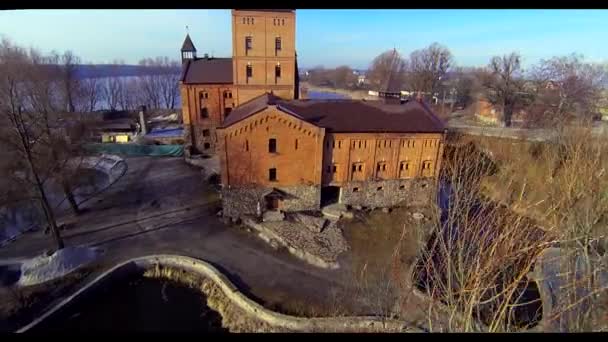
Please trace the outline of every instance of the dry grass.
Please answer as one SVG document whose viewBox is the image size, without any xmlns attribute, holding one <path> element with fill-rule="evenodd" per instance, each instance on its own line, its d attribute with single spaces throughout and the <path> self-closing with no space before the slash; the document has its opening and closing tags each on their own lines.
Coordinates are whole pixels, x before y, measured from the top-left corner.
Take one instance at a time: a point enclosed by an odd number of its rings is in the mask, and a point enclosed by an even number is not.
<svg viewBox="0 0 608 342">
<path fill-rule="evenodd" d="M 89 266 L 68 274 L 62 278 L 36 285 L 24 287 L 4 287 L 0 288 L 0 321 L 0 331 L 14 331 L 28 323 L 57 300 L 66 294 L 72 292 L 84 279 L 95 271 L 95 266 Z"/>
<path fill-rule="evenodd" d="M 560 129 L 557 141 L 543 145 L 513 142 L 498 144 L 482 137 L 475 145 L 451 143 L 447 146 L 443 164 L 442 180 L 452 186 L 450 205 L 443 219 L 435 218 L 433 238 L 422 255 L 421 271 L 427 294 L 441 302 L 453 314 L 463 314 L 464 320 L 450 322 L 448 329 L 452 331 L 475 331 L 481 329 L 488 331 L 515 331 L 527 327 L 519 318 L 524 303 L 522 287 L 529 283 L 528 275 L 534 266 L 537 255 L 547 247 L 559 246 L 564 253 L 560 273 L 566 284 L 560 288 L 559 303 L 551 316 L 542 318 L 549 321 L 562 320 L 562 329 L 569 331 L 586 331 L 600 329 L 595 322 L 603 304 L 601 296 L 606 294 L 606 288 L 599 288 L 593 272 L 585 271 L 574 276 L 574 256 L 588 269 L 593 269 L 597 256 L 605 251 L 601 247 L 606 235 L 605 215 L 608 211 L 608 180 L 605 172 L 608 148 L 605 139 L 593 139 L 586 127 Z M 514 214 L 514 210 L 534 217 L 545 226 L 541 230 L 533 221 Z M 510 207 L 504 207 L 482 199 L 488 193 Z M 489 149 L 496 163 L 489 162 L 479 146 Z M 431 306 L 429 310 L 429 326 L 433 323 L 433 311 L 437 311 Z M 564 319 L 564 313 L 574 311 L 578 313 Z"/>
</svg>

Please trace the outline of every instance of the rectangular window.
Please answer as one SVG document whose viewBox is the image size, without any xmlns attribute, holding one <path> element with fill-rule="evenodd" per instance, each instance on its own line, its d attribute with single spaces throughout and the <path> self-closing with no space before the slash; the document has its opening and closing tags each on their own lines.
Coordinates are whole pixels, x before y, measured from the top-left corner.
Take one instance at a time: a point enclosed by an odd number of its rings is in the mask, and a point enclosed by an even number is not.
<svg viewBox="0 0 608 342">
<path fill-rule="evenodd" d="M 201 118 L 208 118 L 209 116 L 208 109 L 206 107 L 202 107 L 204 108 L 201 108 Z"/>
<path fill-rule="evenodd" d="M 358 165 L 358 171 L 361 172 L 362 172 L 362 165 Z"/>
<path fill-rule="evenodd" d="M 281 77 L 281 67 L 280 65 L 276 65 L 275 68 L 275 78 L 277 78 L 277 79 Z"/>
<path fill-rule="evenodd" d="M 277 179 L 277 173 L 276 168 L 270 168 L 269 171 L 269 181 L 276 181 Z"/>
<path fill-rule="evenodd" d="M 248 51 L 252 49 L 252 38 L 251 36 L 247 36 L 246 38 L 245 36 L 245 45 L 246 55 Z"/>
<path fill-rule="evenodd" d="M 357 187 L 355 187 L 351 190 L 354 192 L 359 192 L 359 188 Z"/>
<path fill-rule="evenodd" d="M 299 149 L 298 148 L 298 139 L 295 139 L 295 150 Z"/>
<path fill-rule="evenodd" d="M 337 166 L 335 163 L 332 168 L 332 171 L 334 174 L 337 173 Z"/>
<path fill-rule="evenodd" d="M 353 173 L 356 172 L 357 167 L 354 163 L 352 166 L 352 171 Z"/>
<path fill-rule="evenodd" d="M 208 143 L 204 143 L 204 149 L 206 150 L 210 148 L 210 144 Z"/>
<path fill-rule="evenodd" d="M 203 132 L 203 136 L 206 137 L 210 136 L 210 131 L 208 129 L 204 129 Z"/>
<path fill-rule="evenodd" d="M 251 65 L 247 65 L 246 68 L 246 76 L 247 78 L 251 78 L 252 76 L 252 67 Z"/>
<path fill-rule="evenodd" d="M 249 151 L 249 147 L 248 140 L 246 140 L 245 143 L 245 151 Z"/>
<path fill-rule="evenodd" d="M 275 40 L 275 52 L 277 52 L 281 50 L 282 48 L 282 44 L 281 39 L 280 37 L 276 37 Z"/>
<path fill-rule="evenodd" d="M 341 141 L 338 141 L 338 148 L 341 148 Z"/>
<path fill-rule="evenodd" d="M 276 143 L 276 139 L 272 138 L 270 140 L 269 138 L 268 149 L 269 153 L 276 153 L 277 149 Z"/>
</svg>

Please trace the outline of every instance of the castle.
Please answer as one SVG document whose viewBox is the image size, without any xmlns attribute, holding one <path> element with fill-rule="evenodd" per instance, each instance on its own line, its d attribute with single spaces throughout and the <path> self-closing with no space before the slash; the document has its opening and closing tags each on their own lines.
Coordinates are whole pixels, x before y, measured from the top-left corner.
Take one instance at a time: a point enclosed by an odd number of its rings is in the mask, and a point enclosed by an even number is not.
<svg viewBox="0 0 608 342">
<path fill-rule="evenodd" d="M 260 214 L 265 211 L 315 211 L 328 204 L 335 203 L 364 207 L 391 207 L 400 203 L 421 204 L 428 200 L 432 185 L 438 177 L 445 133 L 443 124 L 424 102 L 414 101 L 304 100 L 298 99 L 298 85 L 295 46 L 295 10 L 232 10 L 233 54 L 232 59 L 196 58 L 193 44 L 187 36 L 182 52 L 184 59 L 184 72 L 181 84 L 184 126 L 191 128 L 193 145 L 219 157 L 221 172 L 223 214 L 232 218 Z"/>
</svg>

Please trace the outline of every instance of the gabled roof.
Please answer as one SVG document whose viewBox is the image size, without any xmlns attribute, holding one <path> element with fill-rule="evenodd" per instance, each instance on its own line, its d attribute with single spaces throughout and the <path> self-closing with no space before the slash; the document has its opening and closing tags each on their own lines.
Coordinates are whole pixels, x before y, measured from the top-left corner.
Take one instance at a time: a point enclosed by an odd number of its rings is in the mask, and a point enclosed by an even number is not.
<svg viewBox="0 0 608 342">
<path fill-rule="evenodd" d="M 181 81 L 185 84 L 233 84 L 232 65 L 232 58 L 200 58 L 193 60 L 188 60 L 184 63 L 182 72 Z"/>
<path fill-rule="evenodd" d="M 226 117 L 221 127 L 227 127 L 233 124 L 257 113 L 265 109 L 270 105 L 275 105 L 278 98 L 272 94 L 266 93 L 262 95 L 252 99 L 240 105 L 231 112 L 229 116 Z"/>
<path fill-rule="evenodd" d="M 416 101 L 409 101 L 403 104 L 387 104 L 380 101 L 340 100 L 300 100 L 279 102 L 280 108 L 285 108 L 301 117 L 306 121 L 320 127 L 325 127 L 329 132 L 388 133 L 392 132 L 431 133 L 439 133 L 444 131 L 443 122 L 434 114 L 430 108 L 423 103 Z"/>
<path fill-rule="evenodd" d="M 326 128 L 329 132 L 376 133 L 389 133 L 393 132 L 408 133 L 440 133 L 444 131 L 444 124 L 432 111 L 426 104 L 416 101 L 409 101 L 404 104 L 386 104 L 380 101 L 342 100 L 283 100 L 271 94 L 264 94 L 236 108 L 225 120 L 222 127 L 227 127 L 233 124 L 262 111 L 271 105 L 276 105 L 279 110 L 319 127 Z"/>
<path fill-rule="evenodd" d="M 181 50 L 182 52 L 185 51 L 196 51 L 196 49 L 188 33 L 183 43 Z"/>
</svg>

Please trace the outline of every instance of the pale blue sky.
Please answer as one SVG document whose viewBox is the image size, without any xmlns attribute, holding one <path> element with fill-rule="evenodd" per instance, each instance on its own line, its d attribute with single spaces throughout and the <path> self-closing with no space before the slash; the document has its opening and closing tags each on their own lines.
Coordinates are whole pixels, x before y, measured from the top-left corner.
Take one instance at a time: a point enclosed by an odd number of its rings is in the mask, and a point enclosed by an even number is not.
<svg viewBox="0 0 608 342">
<path fill-rule="evenodd" d="M 486 65 L 491 56 L 518 50 L 524 57 L 526 66 L 543 58 L 575 52 L 583 54 L 589 61 L 608 62 L 608 10 L 297 10 L 297 49 L 300 67 L 349 65 L 356 68 L 366 68 L 373 57 L 386 50 L 396 47 L 403 55 L 436 41 L 449 47 L 459 66 Z M 135 63 L 142 57 L 168 56 L 178 59 L 181 45 L 185 36 L 185 26 L 189 25 L 191 36 L 200 56 L 205 52 L 218 56 L 231 56 L 230 10 L 22 10 L 18 11 L 0 11 L 0 35 L 6 35 L 20 45 L 36 47 L 44 51 L 73 49 L 85 62 L 101 63 L 121 59 L 128 63 Z"/>
</svg>

